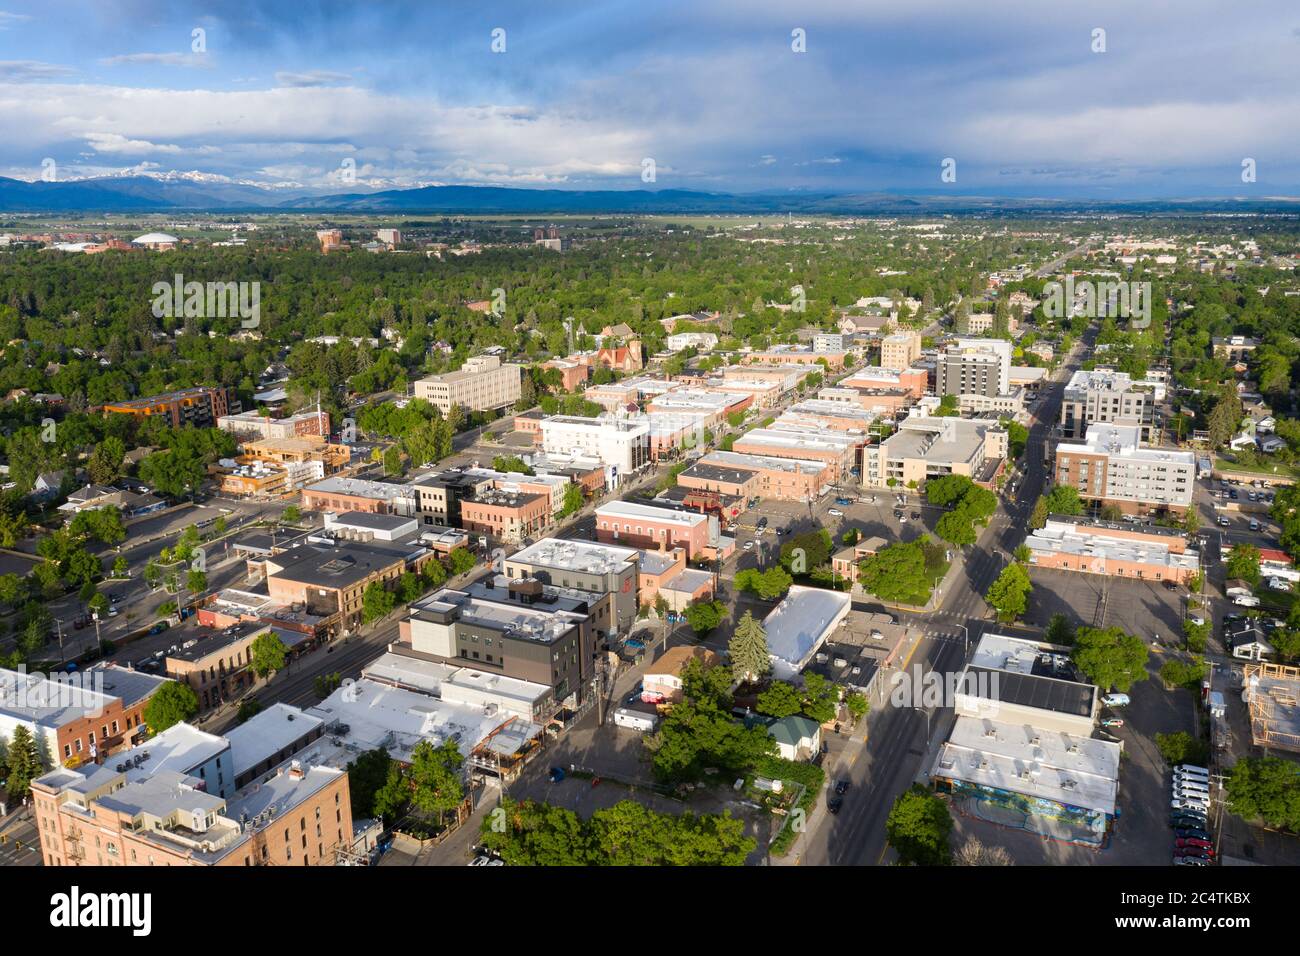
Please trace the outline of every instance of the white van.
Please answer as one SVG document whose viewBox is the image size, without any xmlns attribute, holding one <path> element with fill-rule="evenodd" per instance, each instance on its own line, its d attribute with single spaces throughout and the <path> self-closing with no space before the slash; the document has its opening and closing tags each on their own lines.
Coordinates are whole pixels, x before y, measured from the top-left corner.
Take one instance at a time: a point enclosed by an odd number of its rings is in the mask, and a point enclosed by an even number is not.
<svg viewBox="0 0 1300 956">
<path fill-rule="evenodd" d="M 1208 769 L 1200 766 L 1183 764 L 1175 767 L 1173 771 L 1177 774 L 1193 774 L 1202 776 L 1207 779 L 1210 775 Z"/>
<path fill-rule="evenodd" d="M 1200 798 L 1189 796 L 1184 796 L 1180 797 L 1174 797 L 1171 801 L 1171 808 L 1176 810 L 1181 809 L 1188 809 L 1196 811 L 1204 811 L 1208 809 L 1209 803 L 1208 798 Z"/>
<path fill-rule="evenodd" d="M 1185 793 L 1198 793 L 1209 794 L 1209 787 L 1207 782 L 1186 778 L 1174 781 L 1173 788 L 1174 794 L 1179 795 Z"/>
<path fill-rule="evenodd" d="M 1260 599 L 1253 595 L 1241 595 L 1233 598 L 1233 603 L 1238 606 L 1249 607 L 1253 608 L 1260 606 Z"/>
</svg>

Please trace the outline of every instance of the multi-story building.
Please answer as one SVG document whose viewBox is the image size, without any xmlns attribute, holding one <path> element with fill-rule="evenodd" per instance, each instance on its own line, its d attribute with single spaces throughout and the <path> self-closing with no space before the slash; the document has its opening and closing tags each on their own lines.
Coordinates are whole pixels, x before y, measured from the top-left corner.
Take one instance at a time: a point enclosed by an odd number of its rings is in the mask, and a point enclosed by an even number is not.
<svg viewBox="0 0 1300 956">
<path fill-rule="evenodd" d="M 328 412 L 316 409 L 302 412 L 282 418 L 275 418 L 253 411 L 218 417 L 216 427 L 234 434 L 239 440 L 272 440 L 302 438 L 311 436 L 328 437 L 330 430 L 330 417 Z"/>
<path fill-rule="evenodd" d="M 256 682 L 250 667 L 252 662 L 251 646 L 258 637 L 273 632 L 270 624 L 242 622 L 218 632 L 210 632 L 185 641 L 173 651 L 169 651 L 163 661 L 164 671 L 168 677 L 188 685 L 198 698 L 202 713 L 238 698 Z"/>
<path fill-rule="evenodd" d="M 688 348 L 694 348 L 698 351 L 705 352 L 712 350 L 718 344 L 718 336 L 711 332 L 683 332 L 670 335 L 665 339 L 666 347 L 670 352 L 678 352 Z"/>
<path fill-rule="evenodd" d="M 606 630 L 622 630 L 635 619 L 638 609 L 639 580 L 638 575 L 640 552 L 632 548 L 579 540 L 545 538 L 505 559 L 503 569 L 508 579 L 534 578 L 546 585 L 589 592 L 598 597 L 593 601 L 592 614 L 595 625 Z"/>
<path fill-rule="evenodd" d="M 902 331 L 884 336 L 881 341 L 881 349 L 880 368 L 901 371 L 909 368 L 921 357 L 922 343 L 921 333 L 914 331 Z"/>
<path fill-rule="evenodd" d="M 1008 453 L 1008 433 L 992 420 L 966 420 L 949 417 L 914 416 L 903 420 L 895 433 L 876 446 L 867 446 L 863 451 L 862 484 L 875 488 L 902 486 L 917 487 L 929 478 L 951 475 L 965 475 L 981 485 L 990 486 L 1003 466 Z"/>
<path fill-rule="evenodd" d="M 751 352 L 743 357 L 743 362 L 747 364 L 806 365 L 823 364 L 832 371 L 842 369 L 847 355 L 846 350 L 824 351 L 816 351 L 812 349 L 786 345 L 773 347 L 766 350 Z"/>
<path fill-rule="evenodd" d="M 289 760 L 230 798 L 211 792 L 205 779 L 167 768 L 133 781 L 127 768 L 110 764 L 53 770 L 32 782 L 32 796 L 43 861 L 48 866 L 202 866 L 335 865 L 338 852 L 351 848 L 353 829 L 347 774 L 342 770 Z"/>
<path fill-rule="evenodd" d="M 1011 342 L 999 339 L 958 339 L 947 347 L 938 358 L 935 393 L 941 396 L 948 395 L 978 394 L 991 397 L 1007 393 L 1009 389 L 1009 374 L 1012 350 Z"/>
<path fill-rule="evenodd" d="M 1245 336 L 1236 335 L 1228 337 L 1213 337 L 1212 344 L 1214 357 L 1223 359 L 1231 363 L 1246 361 L 1260 344 L 1259 340 Z"/>
<path fill-rule="evenodd" d="M 664 393 L 651 398 L 644 408 L 649 413 L 702 413 L 707 415 L 706 427 L 713 427 L 721 423 L 729 413 L 745 411 L 753 404 L 753 395 L 745 392 L 732 392 L 682 388 Z"/>
<path fill-rule="evenodd" d="M 1082 438 L 1090 424 L 1096 423 L 1139 426 L 1144 439 L 1149 439 L 1154 416 L 1155 396 L 1153 388 L 1149 384 L 1137 382 L 1127 373 L 1104 369 L 1076 371 L 1066 386 L 1060 412 L 1061 437 L 1068 439 Z"/>
<path fill-rule="evenodd" d="M 330 546 L 308 542 L 265 559 L 268 591 L 272 599 L 286 605 L 300 605 L 309 613 L 320 617 L 330 631 L 335 633 L 358 626 L 364 609 L 364 591 L 373 582 L 390 589 L 404 571 L 420 571 L 428 561 L 436 559 L 433 552 L 416 542 L 345 542 Z"/>
<path fill-rule="evenodd" d="M 509 579 L 491 574 L 481 582 L 463 590 L 443 589 L 411 605 L 410 617 L 399 626 L 400 644 L 415 656 L 434 661 L 452 663 L 554 688 L 555 700 L 580 699 L 597 668 L 597 634 L 589 619 L 589 607 L 586 600 L 561 594 L 534 579 Z"/>
<path fill-rule="evenodd" d="M 750 499 L 758 497 L 797 501 L 812 501 L 835 481 L 836 465 L 817 460 L 798 459 L 715 450 L 679 476 L 679 484 L 687 487 Z"/>
<path fill-rule="evenodd" d="M 778 422 L 771 427 L 751 430 L 735 440 L 731 450 L 737 453 L 809 461 L 818 461 L 831 467 L 835 480 L 844 479 L 856 465 L 857 451 L 869 440 L 865 432 L 854 435 L 843 432 L 810 429 L 794 420 L 782 428 Z"/>
<path fill-rule="evenodd" d="M 241 406 L 232 389 L 224 387 L 195 387 L 164 394 L 122 402 L 108 403 L 103 406 L 104 414 L 126 414 L 140 420 L 156 416 L 164 416 L 171 426 L 177 428 L 187 425 L 198 427 L 214 427 L 220 418 L 239 411 Z"/>
<path fill-rule="evenodd" d="M 1166 509 L 1181 513 L 1192 503 L 1196 474 L 1196 461 L 1194 453 L 1142 445 L 1140 426 L 1097 424 L 1088 427 L 1084 442 L 1080 444 L 1059 443 L 1055 450 L 1055 483 L 1078 488 L 1081 498 L 1102 505 L 1114 505 L 1128 513 L 1152 509 Z"/>
<path fill-rule="evenodd" d="M 429 401 L 446 416 L 454 406 L 474 411 L 497 409 L 514 404 L 520 399 L 522 366 L 502 362 L 498 355 L 480 355 L 467 360 L 460 370 L 419 380 L 414 385 L 415 397 Z"/>
<path fill-rule="evenodd" d="M 596 532 L 598 541 L 618 543 L 631 547 L 655 549 L 667 551 L 679 547 L 685 550 L 689 559 L 710 555 L 721 535 L 717 517 L 688 510 L 677 510 L 629 501 L 613 501 L 596 508 Z"/>
<path fill-rule="evenodd" d="M 620 479 L 638 471 L 650 462 L 650 427 L 647 421 L 602 416 L 597 418 L 559 415 L 542 420 L 542 450 L 548 454 L 581 456 L 599 459 L 606 465 L 609 485 L 616 486 Z"/>
<path fill-rule="evenodd" d="M 133 745 L 142 734 L 141 725 L 145 706 L 166 679 L 111 665 L 53 678 L 40 674 L 0 669 L 0 744 L 8 745 L 16 728 L 23 725 L 30 731 L 44 761 L 52 765 L 75 766 Z"/>
<path fill-rule="evenodd" d="M 910 367 L 902 370 L 868 367 L 857 370 L 837 383 L 838 388 L 846 388 L 871 390 L 903 390 L 913 398 L 919 398 L 924 395 L 928 384 L 928 376 L 924 370 Z"/>
<path fill-rule="evenodd" d="M 510 491 L 494 487 L 459 502 L 460 526 L 469 532 L 490 535 L 506 543 L 518 544 L 528 537 L 541 533 L 552 522 L 553 512 L 551 495 L 520 490 Z"/>
</svg>

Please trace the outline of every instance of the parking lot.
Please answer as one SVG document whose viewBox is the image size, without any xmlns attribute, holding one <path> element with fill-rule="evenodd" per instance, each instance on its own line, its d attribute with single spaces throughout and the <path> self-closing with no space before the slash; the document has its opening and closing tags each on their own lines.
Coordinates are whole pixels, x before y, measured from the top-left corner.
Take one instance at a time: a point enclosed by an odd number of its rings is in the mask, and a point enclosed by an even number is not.
<svg viewBox="0 0 1300 956">
<path fill-rule="evenodd" d="M 1045 628 L 1054 614 L 1061 613 L 1079 625 L 1100 627 L 1119 626 L 1127 633 L 1139 635 L 1150 646 L 1158 640 L 1181 640 L 1187 588 L 1182 587 L 1172 590 L 1160 582 L 1052 569 L 1031 568 L 1031 579 L 1034 586 L 1025 623 Z"/>
<path fill-rule="evenodd" d="M 740 569 L 764 566 L 774 561 L 782 543 L 789 535 L 825 527 L 832 535 L 835 552 L 843 548 L 842 535 L 851 529 L 857 529 L 863 538 L 878 536 L 888 541 L 910 541 L 930 532 L 943 510 L 924 503 L 924 499 L 915 493 L 905 496 L 906 504 L 897 504 L 897 492 L 890 490 L 847 490 L 841 491 L 830 490 L 811 504 L 773 499 L 763 499 L 743 514 L 731 531 L 737 542 L 737 556 L 724 571 L 731 574 Z M 853 499 L 848 505 L 837 499 Z M 894 516 L 896 511 L 903 514 L 902 520 Z M 766 521 L 760 532 L 759 523 Z"/>
</svg>

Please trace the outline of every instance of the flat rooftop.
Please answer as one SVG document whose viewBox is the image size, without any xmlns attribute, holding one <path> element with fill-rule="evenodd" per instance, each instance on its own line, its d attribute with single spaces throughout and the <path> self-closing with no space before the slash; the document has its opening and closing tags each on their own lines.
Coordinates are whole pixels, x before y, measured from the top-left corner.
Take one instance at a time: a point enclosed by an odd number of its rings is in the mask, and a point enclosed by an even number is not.
<svg viewBox="0 0 1300 956">
<path fill-rule="evenodd" d="M 692 527 L 707 521 L 707 516 L 698 512 L 687 510 L 677 510 L 627 501 L 612 501 L 597 508 L 596 515 L 623 518 L 639 518 L 643 520 L 675 524 Z"/>
<path fill-rule="evenodd" d="M 225 734 L 231 750 L 235 776 L 239 776 L 249 769 L 272 757 L 322 725 L 322 719 L 309 714 L 295 706 L 277 702 L 258 713 L 244 723 L 233 728 Z"/>
<path fill-rule="evenodd" d="M 603 574 L 616 571 L 639 558 L 640 552 L 636 549 L 581 540 L 544 538 L 508 557 L 507 561 L 536 567 L 567 571 Z"/>
<path fill-rule="evenodd" d="M 154 736 L 141 745 L 106 757 L 103 766 L 126 773 L 128 781 L 136 782 L 169 771 L 187 775 L 193 770 L 229 749 L 229 745 L 226 738 L 205 732 L 187 723 L 178 723 Z"/>
<path fill-rule="evenodd" d="M 776 457 L 763 455 L 723 451 L 714 451 L 701 459 L 702 463 L 748 470 L 770 470 L 814 476 L 820 475 L 828 468 L 827 463 L 819 461 Z"/>
<path fill-rule="evenodd" d="M 329 516 L 326 523 L 328 527 L 341 526 L 365 530 L 394 532 L 417 522 L 417 519 L 401 516 L 352 511 L 345 511 Z"/>
<path fill-rule="evenodd" d="M 1023 724 L 1013 724 L 967 716 L 958 716 L 948 741 L 941 747 L 932 771 L 933 776 L 1027 795 L 1113 816 L 1116 808 L 1121 747 L 1118 743 L 1065 733 L 1039 730 Z"/>
<path fill-rule="evenodd" d="M 372 499 L 388 500 L 409 496 L 409 486 L 394 483 L 334 476 L 306 487 L 306 491 L 322 494 L 340 494 Z"/>
<path fill-rule="evenodd" d="M 500 632 L 506 636 L 549 644 L 562 637 L 586 615 L 580 607 L 584 602 L 554 600 L 550 604 L 538 603 L 526 604 L 511 598 L 506 588 L 486 588 L 475 585 L 471 592 L 443 589 L 411 605 L 412 615 L 418 617 L 424 612 L 443 615 L 457 610 L 462 621 Z"/>
<path fill-rule="evenodd" d="M 1167 569 L 1195 573 L 1199 568 L 1199 552 L 1191 549 L 1179 553 L 1171 552 L 1167 544 L 1150 541 L 1140 541 L 1097 533 L 1090 534 L 1072 530 L 1067 531 L 1049 526 L 1033 531 L 1026 541 L 1033 555 L 1044 554 L 1064 554 L 1086 559 L 1133 562 Z"/>
<path fill-rule="evenodd" d="M 768 614 L 763 623 L 771 656 L 782 661 L 797 670 L 802 668 L 818 646 L 849 612 L 852 602 L 848 594 L 824 589 L 792 585 L 783 600 Z"/>
<path fill-rule="evenodd" d="M 469 690 L 510 699 L 527 708 L 550 693 L 551 688 L 544 684 L 522 680 L 498 674 L 410 657 L 389 651 L 383 654 L 363 669 L 362 676 L 370 680 L 441 698 L 455 698 L 458 691 Z"/>
<path fill-rule="evenodd" d="M 1094 423 L 1088 426 L 1084 443 L 1080 444 L 1061 443 L 1056 446 L 1056 455 L 1075 453 L 1088 454 L 1106 454 L 1111 457 L 1143 463 L 1177 464 L 1191 469 L 1195 467 L 1196 453 L 1172 449 L 1146 446 L 1141 443 L 1141 426 Z"/>
<path fill-rule="evenodd" d="M 813 432 L 797 425 L 795 429 L 773 427 L 753 430 L 737 439 L 737 443 L 762 446 L 801 449 L 807 451 L 830 451 L 840 453 L 846 452 L 860 444 L 863 439 L 845 433 L 825 430 Z"/>
<path fill-rule="evenodd" d="M 328 735 L 340 737 L 346 744 L 360 752 L 386 746 L 394 759 L 409 763 L 413 750 L 422 740 L 429 740 L 436 747 L 452 739 L 465 757 L 490 733 L 507 720 L 501 716 L 484 714 L 484 708 L 451 704 L 427 695 L 363 678 L 347 687 L 341 687 L 319 704 L 309 709 L 308 713 L 326 721 Z"/>
<path fill-rule="evenodd" d="M 679 476 L 705 481 L 738 484 L 746 483 L 756 475 L 758 470 L 739 467 L 726 467 L 708 462 L 702 459 L 684 470 Z"/>
</svg>

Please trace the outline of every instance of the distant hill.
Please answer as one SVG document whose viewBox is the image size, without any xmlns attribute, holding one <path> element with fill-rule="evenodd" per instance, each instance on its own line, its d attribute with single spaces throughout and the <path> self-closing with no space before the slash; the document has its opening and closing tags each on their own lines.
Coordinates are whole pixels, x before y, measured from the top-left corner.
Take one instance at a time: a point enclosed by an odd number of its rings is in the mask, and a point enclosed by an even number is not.
<svg viewBox="0 0 1300 956">
<path fill-rule="evenodd" d="M 889 193 L 767 193 L 739 194 L 672 189 L 654 190 L 582 190 L 526 189 L 490 186 L 433 186 L 365 192 L 336 193 L 305 188 L 273 188 L 249 184 L 133 176 L 49 183 L 0 178 L 0 212 L 114 212 L 199 211 L 291 212 L 298 211 L 492 214 L 607 214 L 611 213 L 771 215 L 777 213 L 833 215 L 1030 215 L 1096 211 L 1142 213 L 1189 214 L 1217 211 L 1296 211 L 1300 204 L 1287 198 L 1116 201 L 1026 199 L 964 195 L 923 196 Z"/>
</svg>

